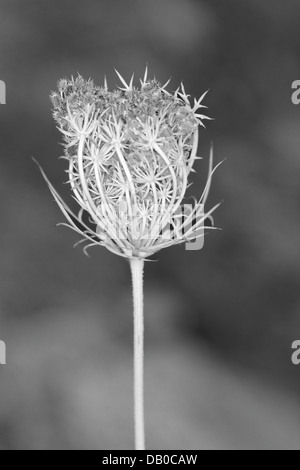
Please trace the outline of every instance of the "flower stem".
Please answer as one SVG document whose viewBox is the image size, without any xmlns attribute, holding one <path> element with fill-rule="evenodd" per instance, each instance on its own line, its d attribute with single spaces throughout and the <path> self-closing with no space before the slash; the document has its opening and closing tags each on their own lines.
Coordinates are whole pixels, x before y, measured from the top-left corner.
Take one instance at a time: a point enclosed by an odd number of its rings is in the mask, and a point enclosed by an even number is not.
<svg viewBox="0 0 300 470">
<path fill-rule="evenodd" d="M 130 262 L 132 275 L 134 310 L 134 409 L 135 431 L 135 450 L 145 450 L 144 410 L 144 325 L 143 302 L 143 283 L 144 261 L 137 259 L 131 259 Z"/>
</svg>

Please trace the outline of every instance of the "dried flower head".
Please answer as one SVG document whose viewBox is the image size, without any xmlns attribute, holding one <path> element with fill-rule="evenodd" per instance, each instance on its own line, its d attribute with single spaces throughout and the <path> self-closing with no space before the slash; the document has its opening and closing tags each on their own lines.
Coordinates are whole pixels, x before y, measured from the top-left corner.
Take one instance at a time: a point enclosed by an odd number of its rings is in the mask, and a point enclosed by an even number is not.
<svg viewBox="0 0 300 470">
<path fill-rule="evenodd" d="M 212 151 L 207 183 L 201 197 L 187 213 L 181 210 L 188 183 L 188 178 L 196 158 L 199 125 L 204 127 L 203 121 L 210 118 L 199 112 L 206 93 L 192 104 L 183 86 L 171 94 L 156 79 L 148 80 L 147 69 L 138 89 L 133 84 L 133 77 L 128 85 L 117 71 L 123 86 L 109 92 L 106 80 L 103 87 L 95 86 L 92 80 L 85 80 L 81 77 L 59 80 L 58 91 L 52 93 L 53 115 L 64 138 L 65 157 L 68 161 L 68 179 L 75 197 L 81 208 L 77 216 L 69 209 L 47 179 L 49 186 L 58 204 L 68 220 L 67 225 L 84 236 L 90 243 L 86 246 L 102 245 L 114 253 L 129 258 L 145 259 L 163 248 L 203 236 L 203 224 L 217 206 L 205 214 L 204 205 L 209 191 L 212 175 Z M 90 215 L 89 224 L 83 221 L 84 210 Z"/>
</svg>

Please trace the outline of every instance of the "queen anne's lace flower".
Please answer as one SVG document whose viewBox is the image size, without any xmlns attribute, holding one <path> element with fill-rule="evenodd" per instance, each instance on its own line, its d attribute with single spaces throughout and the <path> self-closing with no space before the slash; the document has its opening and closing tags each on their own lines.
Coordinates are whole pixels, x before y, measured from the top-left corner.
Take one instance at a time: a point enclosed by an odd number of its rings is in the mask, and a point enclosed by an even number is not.
<svg viewBox="0 0 300 470">
<path fill-rule="evenodd" d="M 65 157 L 68 161 L 68 177 L 74 196 L 81 208 L 77 216 L 69 209 L 47 179 L 49 187 L 68 221 L 67 225 L 84 236 L 90 243 L 86 246 L 102 245 L 111 251 L 124 257 L 145 259 L 161 249 L 176 244 L 189 241 L 203 235 L 201 228 L 217 206 L 204 214 L 204 204 L 208 196 L 212 175 L 212 151 L 208 179 L 201 198 L 187 214 L 182 209 L 182 204 L 188 185 L 188 178 L 196 158 L 198 143 L 198 129 L 208 117 L 199 112 L 206 93 L 192 104 L 183 86 L 172 94 L 155 80 L 147 80 L 147 70 L 139 88 L 133 87 L 133 77 L 128 85 L 118 73 L 123 87 L 109 92 L 106 81 L 103 87 L 95 86 L 92 80 L 85 80 L 81 77 L 59 80 L 58 91 L 52 93 L 53 115 L 64 137 Z M 83 219 L 84 210 L 89 214 L 90 221 L 86 224 Z"/>
</svg>

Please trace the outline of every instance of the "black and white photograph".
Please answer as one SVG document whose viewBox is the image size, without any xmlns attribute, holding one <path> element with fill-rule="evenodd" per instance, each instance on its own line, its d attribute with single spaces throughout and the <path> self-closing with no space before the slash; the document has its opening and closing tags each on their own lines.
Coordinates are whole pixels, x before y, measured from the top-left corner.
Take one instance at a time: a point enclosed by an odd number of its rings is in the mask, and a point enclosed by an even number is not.
<svg viewBox="0 0 300 470">
<path fill-rule="evenodd" d="M 100 465 L 140 466 L 145 465 L 199 465 L 201 450 L 300 450 L 300 0 L 0 0 L 0 450 L 97 450 Z"/>
</svg>

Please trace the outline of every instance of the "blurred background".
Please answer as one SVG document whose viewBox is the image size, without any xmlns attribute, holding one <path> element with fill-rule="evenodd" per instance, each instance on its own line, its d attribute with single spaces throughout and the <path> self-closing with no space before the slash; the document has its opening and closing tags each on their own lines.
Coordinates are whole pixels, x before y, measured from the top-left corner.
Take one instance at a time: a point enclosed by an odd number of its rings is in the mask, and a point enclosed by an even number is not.
<svg viewBox="0 0 300 470">
<path fill-rule="evenodd" d="M 128 262 L 100 248 L 92 249 L 90 259 L 72 245 L 79 239 L 72 231 L 54 226 L 64 219 L 30 157 L 36 157 L 59 192 L 70 200 L 68 187 L 63 185 L 65 162 L 57 158 L 62 154 L 61 137 L 52 119 L 49 95 L 59 78 L 79 73 L 101 85 L 105 73 L 112 88 L 118 84 L 114 66 L 127 78 L 142 75 L 148 62 L 150 73 L 164 83 L 171 76 L 170 90 L 175 90 L 183 79 L 187 91 L 196 98 L 209 88 L 206 103 L 214 120 L 200 133 L 199 154 L 205 158 L 197 162 L 197 174 L 193 175 L 192 193 L 199 197 L 206 176 L 210 141 L 214 141 L 216 162 L 228 158 L 215 175 L 209 203 L 225 199 L 214 220 L 223 231 L 208 234 L 203 251 L 185 251 L 183 246 L 161 251 L 146 267 L 146 396 L 147 444 L 149 449 L 300 449 L 300 368 L 291 364 L 291 343 L 300 338 L 300 182 L 300 108 L 291 103 L 291 83 L 300 78 L 300 43 L 299 36 L 300 4 L 298 0 L 140 0 L 0 0 L 0 77 L 7 85 L 7 104 L 0 106 L 0 339 L 7 343 L 7 366 L 0 366 L 0 450 L 125 449 L 133 448 L 132 389 L 132 320 L 131 287 Z"/>
</svg>

